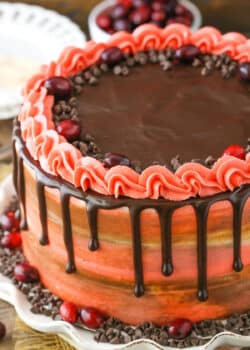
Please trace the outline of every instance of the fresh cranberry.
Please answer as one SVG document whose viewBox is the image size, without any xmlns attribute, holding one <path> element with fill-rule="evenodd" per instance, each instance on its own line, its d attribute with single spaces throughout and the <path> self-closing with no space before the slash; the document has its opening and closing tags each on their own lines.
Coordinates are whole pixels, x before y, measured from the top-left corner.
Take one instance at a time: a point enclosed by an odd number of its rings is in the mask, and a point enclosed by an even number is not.
<svg viewBox="0 0 250 350">
<path fill-rule="evenodd" d="M 65 121 L 61 121 L 57 126 L 57 132 L 61 135 L 65 137 L 69 142 L 72 142 L 78 139 L 80 135 L 81 131 L 81 126 L 79 122 L 74 120 L 63 120 Z"/>
<path fill-rule="evenodd" d="M 169 0 L 166 5 L 166 11 L 168 15 L 169 16 L 171 16 L 169 17 L 175 16 L 175 12 L 178 2 L 177 0 Z"/>
<path fill-rule="evenodd" d="M 227 147 L 223 153 L 223 155 L 226 155 L 233 156 L 240 159 L 244 160 L 246 156 L 246 151 L 242 146 L 238 145 L 229 145 L 231 146 Z"/>
<path fill-rule="evenodd" d="M 104 157 L 103 163 L 106 168 L 111 168 L 118 165 L 126 166 L 130 166 L 130 162 L 128 158 L 120 154 L 114 153 L 106 153 Z"/>
<path fill-rule="evenodd" d="M 6 235 L 1 238 L 1 246 L 4 248 L 15 249 L 21 247 L 22 243 L 22 239 L 20 233 L 14 232 Z"/>
<path fill-rule="evenodd" d="M 164 2 L 160 1 L 154 1 L 151 6 L 153 11 L 164 11 L 165 14 L 165 9 L 166 7 Z"/>
<path fill-rule="evenodd" d="M 239 75 L 241 80 L 246 81 L 250 81 L 250 62 L 244 62 L 239 65 Z"/>
<path fill-rule="evenodd" d="M 5 325 L 1 322 L 0 323 L 0 340 L 3 340 L 6 334 L 6 329 Z"/>
<path fill-rule="evenodd" d="M 151 17 L 152 21 L 157 23 L 161 23 L 162 22 L 166 19 L 166 15 L 164 11 L 163 10 L 160 10 L 152 12 Z"/>
<path fill-rule="evenodd" d="M 39 281 L 40 279 L 37 269 L 26 263 L 17 264 L 14 270 L 14 275 L 15 279 L 21 282 L 26 283 L 34 283 Z"/>
<path fill-rule="evenodd" d="M 106 30 L 110 28 L 111 24 L 111 20 L 109 16 L 105 14 L 101 14 L 97 17 L 96 22 L 97 24 L 101 29 Z"/>
<path fill-rule="evenodd" d="M 58 98 L 66 98 L 70 96 L 71 92 L 71 84 L 69 80 L 69 79 L 60 76 L 56 76 L 46 80 L 44 85 L 47 90 L 49 95 L 53 95 L 57 97 Z"/>
<path fill-rule="evenodd" d="M 145 5 L 140 7 L 139 7 L 130 13 L 130 14 L 129 18 L 133 25 L 137 26 L 142 24 L 148 21 L 149 21 L 151 13 L 150 7 Z"/>
<path fill-rule="evenodd" d="M 91 329 L 95 329 L 100 328 L 103 324 L 105 320 L 104 316 L 97 310 L 93 308 L 82 308 L 80 312 L 80 317 L 83 324 L 87 327 Z"/>
<path fill-rule="evenodd" d="M 101 55 L 101 61 L 104 63 L 108 64 L 109 66 L 113 66 L 122 61 L 123 57 L 124 57 L 123 53 L 120 48 L 116 47 L 111 47 L 104 50 Z"/>
<path fill-rule="evenodd" d="M 149 0 L 132 0 L 132 3 L 133 7 L 137 7 L 136 8 L 147 5 L 149 4 Z"/>
<path fill-rule="evenodd" d="M 115 31 L 124 31 L 131 32 L 132 28 L 132 26 L 129 20 L 127 19 L 119 19 L 115 20 L 113 24 L 113 29 L 114 27 Z"/>
<path fill-rule="evenodd" d="M 16 217 L 14 212 L 10 211 L 4 214 L 0 217 L 0 225 L 2 229 L 2 230 L 7 231 L 19 231 L 20 227 L 20 222 Z"/>
<path fill-rule="evenodd" d="M 109 28 L 107 31 L 111 36 L 112 34 L 116 33 L 115 29 L 113 28 Z"/>
<path fill-rule="evenodd" d="M 130 0 L 120 0 L 119 3 L 128 7 L 131 7 L 132 5 L 132 1 Z"/>
<path fill-rule="evenodd" d="M 78 310 L 74 303 L 68 302 L 63 302 L 60 307 L 59 312 L 62 319 L 63 320 L 70 323 L 75 323 L 77 320 L 78 314 Z"/>
<path fill-rule="evenodd" d="M 178 3 L 175 9 L 175 15 L 178 16 L 184 16 L 186 13 L 186 9 L 183 5 L 179 4 Z"/>
<path fill-rule="evenodd" d="M 175 58 L 181 62 L 186 63 L 191 63 L 196 57 L 200 55 L 200 51 L 199 48 L 193 45 L 185 45 L 176 50 L 175 54 Z"/>
<path fill-rule="evenodd" d="M 129 12 L 130 8 L 129 7 L 122 4 L 119 4 L 117 5 L 112 9 L 110 14 L 112 19 L 115 20 L 123 18 L 127 16 Z"/>
<path fill-rule="evenodd" d="M 192 322 L 187 319 L 176 319 L 170 323 L 168 330 L 169 337 L 175 339 L 179 339 L 177 340 L 183 339 L 190 335 L 192 331 Z"/>
<path fill-rule="evenodd" d="M 174 24 L 183 24 L 189 27 L 191 26 L 192 22 L 192 21 L 189 17 L 185 16 L 180 16 L 173 18 L 169 18 L 167 22 L 167 25 Z"/>
</svg>

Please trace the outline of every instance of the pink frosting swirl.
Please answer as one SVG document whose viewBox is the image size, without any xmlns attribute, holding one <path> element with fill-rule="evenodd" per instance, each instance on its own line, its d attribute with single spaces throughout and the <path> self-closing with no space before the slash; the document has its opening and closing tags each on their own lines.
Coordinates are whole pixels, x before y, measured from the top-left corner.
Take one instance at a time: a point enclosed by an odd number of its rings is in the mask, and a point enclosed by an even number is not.
<svg viewBox="0 0 250 350">
<path fill-rule="evenodd" d="M 90 157 L 83 157 L 80 152 L 56 132 L 52 118 L 53 96 L 47 95 L 47 91 L 42 85 L 47 78 L 57 75 L 68 77 L 98 62 L 101 53 L 106 47 L 116 46 L 125 52 L 135 53 L 142 50 L 176 48 L 186 44 L 193 44 L 197 46 L 204 52 L 221 54 L 226 53 L 238 61 L 250 61 L 250 40 L 238 33 L 230 33 L 223 35 L 215 28 L 207 27 L 201 29 L 195 33 L 191 33 L 188 27 L 177 24 L 160 29 L 150 24 L 146 24 L 137 29 L 133 34 L 121 32 L 114 35 L 107 44 L 89 42 L 84 49 L 71 47 L 66 49 L 59 58 L 58 61 L 42 67 L 40 72 L 28 81 L 24 90 L 24 103 L 19 118 L 23 138 L 27 147 L 33 158 L 39 161 L 41 166 L 47 173 L 59 176 L 85 191 L 89 189 L 105 195 L 113 195 L 117 198 L 122 195 L 138 199 L 149 198 L 154 199 L 163 198 L 178 201 L 197 196 L 203 197 L 228 190 L 232 191 L 243 184 L 250 183 L 250 155 L 248 154 L 245 161 L 233 157 L 227 156 L 220 157 L 211 169 L 196 163 L 187 163 L 183 165 L 174 173 L 162 166 L 150 166 L 140 174 L 125 166 L 117 166 L 107 170 L 100 161 Z"/>
</svg>

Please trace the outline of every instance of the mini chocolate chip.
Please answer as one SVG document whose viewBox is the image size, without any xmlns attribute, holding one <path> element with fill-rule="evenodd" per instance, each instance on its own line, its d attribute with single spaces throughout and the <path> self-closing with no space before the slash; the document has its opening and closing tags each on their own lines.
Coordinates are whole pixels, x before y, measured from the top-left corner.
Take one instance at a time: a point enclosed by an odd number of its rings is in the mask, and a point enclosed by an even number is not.
<svg viewBox="0 0 250 350">
<path fill-rule="evenodd" d="M 197 68 L 201 66 L 202 65 L 202 61 L 198 58 L 195 58 L 192 64 L 193 67 Z"/>
<path fill-rule="evenodd" d="M 83 72 L 83 75 L 86 80 L 90 80 L 92 76 L 91 72 L 87 70 L 88 71 Z"/>
<path fill-rule="evenodd" d="M 169 59 L 173 59 L 175 52 L 172 48 L 168 48 L 166 51 L 166 58 Z"/>
<path fill-rule="evenodd" d="M 123 68 L 122 66 L 122 75 L 124 76 L 128 76 L 130 71 L 129 71 L 128 67 L 124 66 Z"/>
<path fill-rule="evenodd" d="M 93 66 L 91 69 L 91 71 L 95 77 L 99 78 L 101 75 L 101 71 L 97 66 Z"/>
<path fill-rule="evenodd" d="M 127 57 L 126 63 L 128 67 L 133 67 L 135 64 L 135 59 L 133 57 L 129 57 L 128 59 Z"/>
<path fill-rule="evenodd" d="M 165 62 L 161 62 L 161 66 L 164 71 L 168 71 L 172 69 L 173 67 L 173 63 L 170 61 L 163 61 Z"/>
<path fill-rule="evenodd" d="M 209 70 L 213 70 L 214 68 L 214 64 L 212 60 L 211 59 L 209 60 L 205 63 L 205 67 Z"/>
<path fill-rule="evenodd" d="M 89 79 L 89 83 L 88 81 L 89 85 L 94 86 L 96 86 L 99 82 L 99 80 L 94 76 L 93 76 Z"/>
<path fill-rule="evenodd" d="M 100 66 L 101 71 L 106 73 L 107 72 L 109 71 L 109 68 L 107 64 L 105 63 L 101 63 Z"/>
<path fill-rule="evenodd" d="M 211 73 L 211 69 L 210 71 L 207 67 L 203 67 L 201 71 L 201 75 L 205 77 L 210 75 Z"/>
<path fill-rule="evenodd" d="M 157 55 L 150 55 L 149 57 L 149 61 L 154 64 L 158 63 L 158 59 Z"/>
<path fill-rule="evenodd" d="M 77 107 L 78 105 L 78 101 L 76 97 L 74 96 L 75 97 L 71 97 L 68 102 L 71 107 Z"/>
<path fill-rule="evenodd" d="M 159 62 L 166 61 L 166 55 L 164 53 L 160 53 L 158 56 L 158 58 Z"/>
<path fill-rule="evenodd" d="M 122 67 L 119 65 L 115 66 L 113 69 L 113 73 L 116 75 L 121 75 L 122 73 Z"/>
<path fill-rule="evenodd" d="M 82 76 L 79 75 L 74 78 L 74 83 L 78 85 L 84 85 L 85 81 Z"/>
<path fill-rule="evenodd" d="M 82 91 L 83 90 L 81 85 L 75 85 L 74 88 L 74 90 L 76 94 L 80 94 Z"/>
</svg>

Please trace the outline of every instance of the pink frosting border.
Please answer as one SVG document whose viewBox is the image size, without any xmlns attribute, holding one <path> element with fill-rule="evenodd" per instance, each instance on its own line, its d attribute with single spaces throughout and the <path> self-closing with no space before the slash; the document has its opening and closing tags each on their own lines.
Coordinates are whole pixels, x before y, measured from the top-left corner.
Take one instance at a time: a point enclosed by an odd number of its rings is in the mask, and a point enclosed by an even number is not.
<svg viewBox="0 0 250 350">
<path fill-rule="evenodd" d="M 29 80 L 24 90 L 24 102 L 19 117 L 23 139 L 30 153 L 34 159 L 39 161 L 41 166 L 46 172 L 60 177 L 85 191 L 91 189 L 104 195 L 125 196 L 137 199 L 149 198 L 154 199 L 163 198 L 176 201 L 184 200 L 196 196 L 207 196 L 228 190 L 232 191 L 243 184 L 250 183 L 250 154 L 246 155 L 246 160 L 242 160 L 229 156 L 223 156 L 209 169 L 197 163 L 187 163 L 182 166 L 174 173 L 162 166 L 150 166 L 140 174 L 125 166 L 117 166 L 110 169 L 105 169 L 102 163 L 92 157 L 83 157 L 77 149 L 56 132 L 52 117 L 53 96 L 47 95 L 47 91 L 43 86 L 43 82 L 48 78 L 57 75 L 67 77 L 80 71 L 97 62 L 102 51 L 108 47 L 117 46 L 125 52 L 135 52 L 151 49 L 165 49 L 169 47 L 177 48 L 185 44 L 193 44 L 197 46 L 204 52 L 219 54 L 225 53 L 239 61 L 250 61 L 250 40 L 238 33 L 230 33 L 223 35 L 216 29 L 212 27 L 205 27 L 194 33 L 182 25 L 174 24 L 163 29 L 159 29 L 153 25 L 148 24 L 137 28 L 133 34 L 122 32 L 113 35 L 107 43 L 88 42 L 85 48 L 70 47 L 65 50 L 57 61 L 42 67 L 40 72 Z"/>
</svg>

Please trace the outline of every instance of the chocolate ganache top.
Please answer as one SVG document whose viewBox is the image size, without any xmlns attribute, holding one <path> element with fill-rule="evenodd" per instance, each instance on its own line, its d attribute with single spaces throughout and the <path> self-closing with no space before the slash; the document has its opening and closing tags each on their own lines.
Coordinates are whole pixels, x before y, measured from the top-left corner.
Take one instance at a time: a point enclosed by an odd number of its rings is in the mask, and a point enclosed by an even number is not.
<svg viewBox="0 0 250 350">
<path fill-rule="evenodd" d="M 199 69 L 195 69 L 192 65 L 178 64 L 170 71 L 164 72 L 160 66 L 149 63 L 143 66 L 135 66 L 128 77 L 115 76 L 111 70 L 102 76 L 98 85 L 93 88 L 86 86 L 79 97 L 79 112 L 83 132 L 87 132 L 95 136 L 95 141 L 101 148 L 103 152 L 115 152 L 123 154 L 132 160 L 140 160 L 142 166 L 150 165 L 154 160 L 164 164 L 177 155 L 180 155 L 183 161 L 189 161 L 196 158 L 203 159 L 209 155 L 219 157 L 227 146 L 231 144 L 245 144 L 249 134 L 250 126 L 250 99 L 248 87 L 235 77 L 227 80 L 223 79 L 220 72 L 214 70 L 212 74 L 206 77 L 202 76 Z"/>
</svg>

